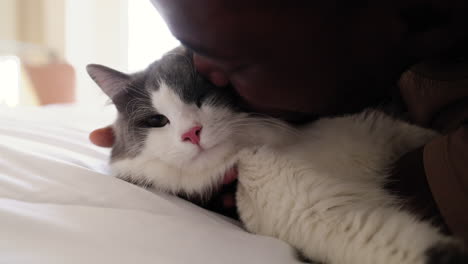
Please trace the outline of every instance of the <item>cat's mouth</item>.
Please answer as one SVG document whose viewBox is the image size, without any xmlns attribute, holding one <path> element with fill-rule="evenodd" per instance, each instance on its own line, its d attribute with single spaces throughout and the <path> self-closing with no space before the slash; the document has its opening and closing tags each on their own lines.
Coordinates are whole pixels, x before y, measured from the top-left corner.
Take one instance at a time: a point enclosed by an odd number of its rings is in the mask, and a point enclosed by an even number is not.
<svg viewBox="0 0 468 264">
<path fill-rule="evenodd" d="M 219 185 L 216 185 L 208 199 L 201 197 L 203 196 L 197 197 L 186 197 L 185 195 L 179 194 L 179 197 L 190 201 L 208 210 L 230 217 L 235 219 L 239 219 L 236 206 L 235 195 L 237 187 L 238 170 L 236 165 L 234 165 L 225 172 L 222 178 L 219 182 Z"/>
<path fill-rule="evenodd" d="M 220 214 L 236 219 L 238 219 L 235 197 L 237 186 L 238 171 L 236 165 L 234 165 L 225 172 L 221 182 L 216 191 L 212 195 L 207 203 L 203 204 L 202 207 Z"/>
<path fill-rule="evenodd" d="M 238 172 L 236 164 L 234 166 L 227 170 L 224 175 L 220 184 L 219 188 L 213 195 L 205 206 L 202 206 L 207 209 L 238 220 L 238 216 L 236 204 L 235 195 L 237 187 Z"/>
<path fill-rule="evenodd" d="M 232 183 L 237 180 L 238 174 L 237 167 L 235 164 L 234 166 L 226 171 L 223 178 L 222 185 L 227 185 Z"/>
</svg>

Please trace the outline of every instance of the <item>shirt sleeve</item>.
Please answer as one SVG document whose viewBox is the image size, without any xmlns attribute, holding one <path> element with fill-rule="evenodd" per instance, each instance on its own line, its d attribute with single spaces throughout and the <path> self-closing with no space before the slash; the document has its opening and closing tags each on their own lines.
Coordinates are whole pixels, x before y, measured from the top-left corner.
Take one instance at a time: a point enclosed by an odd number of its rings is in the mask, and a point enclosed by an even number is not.
<svg viewBox="0 0 468 264">
<path fill-rule="evenodd" d="M 419 181 L 415 184 L 408 195 L 417 201 L 415 208 L 419 209 L 428 207 L 433 209 L 425 212 L 432 218 L 441 216 L 441 220 L 452 234 L 463 239 L 468 242 L 468 125 L 462 126 L 463 120 L 468 120 L 468 66 L 462 63 L 460 67 L 442 64 L 436 67 L 408 71 L 403 74 L 399 83 L 400 93 L 407 106 L 410 117 L 416 124 L 435 129 L 443 134 L 427 144 L 422 150 L 421 161 L 412 162 L 406 167 L 421 168 L 414 174 L 413 170 L 404 169 L 401 185 L 407 189 L 410 182 L 407 178 L 415 178 Z"/>
<path fill-rule="evenodd" d="M 468 126 L 464 126 L 446 135 L 436 138 L 425 146 L 423 154 L 424 168 L 428 184 L 440 213 L 443 218 L 445 223 L 454 235 L 468 241 Z"/>
</svg>

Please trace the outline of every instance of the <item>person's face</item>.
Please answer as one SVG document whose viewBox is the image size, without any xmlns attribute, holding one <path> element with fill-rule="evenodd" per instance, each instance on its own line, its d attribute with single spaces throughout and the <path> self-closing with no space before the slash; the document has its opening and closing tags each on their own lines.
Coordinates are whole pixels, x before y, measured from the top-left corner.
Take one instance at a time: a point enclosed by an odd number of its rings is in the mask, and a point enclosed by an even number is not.
<svg viewBox="0 0 468 264">
<path fill-rule="evenodd" d="M 358 109 L 379 97 L 390 87 L 409 63 L 405 58 L 403 50 L 407 29 L 391 7 L 370 6 L 363 8 L 337 7 L 333 1 L 295 1 L 296 5 L 282 1 L 174 0 L 152 0 L 166 21 L 173 34 L 187 47 L 195 51 L 194 59 L 197 70 L 206 76 L 216 85 L 223 86 L 230 83 L 254 110 L 291 120 L 314 116 L 341 113 Z"/>
</svg>

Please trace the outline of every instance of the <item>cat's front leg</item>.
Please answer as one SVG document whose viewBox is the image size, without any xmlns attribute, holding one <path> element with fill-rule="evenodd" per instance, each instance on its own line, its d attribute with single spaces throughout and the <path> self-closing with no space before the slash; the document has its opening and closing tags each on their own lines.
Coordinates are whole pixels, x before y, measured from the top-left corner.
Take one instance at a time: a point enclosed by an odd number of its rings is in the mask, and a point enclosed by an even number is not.
<svg viewBox="0 0 468 264">
<path fill-rule="evenodd" d="M 283 182 L 278 176 L 282 174 L 282 169 L 287 167 L 288 160 L 282 159 L 276 155 L 276 151 L 268 147 L 262 147 L 255 149 L 248 149 L 241 152 L 238 166 L 239 172 L 239 183 L 237 187 L 236 198 L 239 215 L 246 229 L 250 232 L 257 234 L 274 237 L 282 240 L 294 247 L 298 252 L 298 260 L 309 261 L 306 263 L 323 263 L 321 262 L 315 262 L 317 258 L 306 255 L 287 239 L 284 238 L 281 231 L 284 222 L 289 216 L 292 199 L 283 195 L 287 196 L 295 191 L 288 190 L 293 187 Z M 275 190 L 284 190 L 287 192 L 277 191 Z"/>
<path fill-rule="evenodd" d="M 259 234 L 261 233 L 262 222 L 261 217 L 262 216 L 261 211 L 265 209 L 257 202 L 262 199 L 258 196 L 261 196 L 265 189 L 265 185 L 272 181 L 270 178 L 275 176 L 266 174 L 263 171 L 265 164 L 274 164 L 274 159 L 269 155 L 257 155 L 260 150 L 263 153 L 267 152 L 265 149 L 253 148 L 251 149 L 246 149 L 240 152 L 239 175 L 239 182 L 236 193 L 236 202 L 241 220 L 248 231 Z"/>
</svg>

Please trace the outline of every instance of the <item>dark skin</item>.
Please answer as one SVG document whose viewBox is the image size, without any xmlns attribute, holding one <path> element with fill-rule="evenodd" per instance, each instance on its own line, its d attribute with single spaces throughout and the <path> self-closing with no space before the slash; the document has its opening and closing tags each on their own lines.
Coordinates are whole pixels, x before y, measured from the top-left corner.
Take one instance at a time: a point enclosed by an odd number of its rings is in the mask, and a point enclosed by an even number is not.
<svg viewBox="0 0 468 264">
<path fill-rule="evenodd" d="M 357 3 L 362 1 L 307 1 L 289 1 L 285 4 L 279 1 L 179 0 L 151 0 L 168 24 L 175 37 L 195 52 L 194 58 L 197 69 L 219 87 L 230 83 L 249 104 L 252 109 L 288 120 L 307 119 L 319 116 L 358 111 L 388 94 L 403 71 L 417 62 L 436 56 L 458 43 L 464 35 L 466 1 L 461 0 L 437 1 L 414 0 L 404 1 L 371 1 L 367 4 Z M 107 133 L 100 135 L 100 130 L 92 134 L 91 139 L 98 145 L 110 146 L 112 142 Z M 430 19 L 420 16 L 421 10 L 431 10 Z"/>
<path fill-rule="evenodd" d="M 438 39 L 454 28 L 449 26 L 429 28 L 422 32 L 410 32 L 418 28 L 408 23 L 421 23 L 411 21 L 403 16 L 407 11 L 412 2 L 425 1 L 372 1 L 367 5 L 347 3 L 359 1 L 289 1 L 285 4 L 275 3 L 280 1 L 256 1 L 257 5 L 253 5 L 251 1 L 231 1 L 209 0 L 200 1 L 180 0 L 152 0 L 167 22 L 174 35 L 184 44 L 195 51 L 195 60 L 198 70 L 220 86 L 230 82 L 255 110 L 289 119 L 300 113 L 311 115 L 327 115 L 355 111 L 370 104 L 380 97 L 386 95 L 403 70 L 422 59 L 436 54 L 455 43 L 456 37 Z M 432 8 L 440 10 L 439 4 L 434 4 Z M 450 1 L 439 1 L 446 5 Z"/>
<path fill-rule="evenodd" d="M 166 21 L 175 37 L 194 52 L 194 59 L 197 70 L 218 86 L 233 87 L 244 99 L 250 109 L 294 122 L 309 121 L 322 116 L 355 112 L 376 103 L 394 93 L 399 93 L 395 88 L 401 73 L 416 63 L 430 59 L 443 57 L 447 51 L 455 49 L 466 37 L 468 0 L 372 0 L 368 1 L 348 0 L 315 1 L 305 0 L 288 1 L 264 0 L 151 0 Z M 100 146 L 111 147 L 114 141 L 111 128 L 104 128 L 93 131 L 90 136 L 92 142 Z M 410 197 L 413 190 L 407 190 Z M 414 159 L 421 159 L 420 155 Z"/>
</svg>

